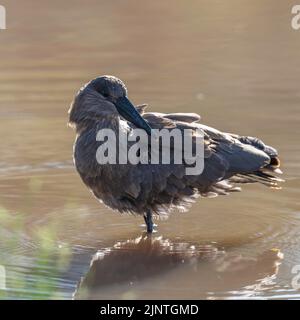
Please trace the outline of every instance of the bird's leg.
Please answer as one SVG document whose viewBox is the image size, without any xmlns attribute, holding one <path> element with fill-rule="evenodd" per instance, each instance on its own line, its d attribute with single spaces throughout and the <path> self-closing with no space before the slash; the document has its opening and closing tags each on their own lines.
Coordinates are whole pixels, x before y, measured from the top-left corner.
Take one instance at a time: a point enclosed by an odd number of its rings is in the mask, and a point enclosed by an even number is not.
<svg viewBox="0 0 300 320">
<path fill-rule="evenodd" d="M 149 208 L 145 214 L 144 212 L 144 218 L 146 225 L 147 229 L 147 233 L 152 233 L 153 231 L 153 225 L 154 227 L 152 219 L 152 213 L 150 209 Z"/>
</svg>

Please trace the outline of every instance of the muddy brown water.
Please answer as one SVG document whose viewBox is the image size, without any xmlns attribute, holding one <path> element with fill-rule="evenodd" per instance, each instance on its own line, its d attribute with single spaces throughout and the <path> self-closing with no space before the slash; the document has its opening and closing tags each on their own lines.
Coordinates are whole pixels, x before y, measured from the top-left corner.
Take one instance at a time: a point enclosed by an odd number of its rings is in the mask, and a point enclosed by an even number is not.
<svg viewBox="0 0 300 320">
<path fill-rule="evenodd" d="M 299 157 L 300 83 L 300 32 L 290 28 L 292 1 L 251 0 L 231 1 L 203 0 L 187 2 L 170 0 L 162 2 L 130 0 L 100 1 L 29 1 L 2 0 L 7 10 L 7 30 L 1 31 L 0 80 L 1 153 L 0 158 L 0 286 L 0 296 L 6 299 L 77 298 L 153 299 L 168 298 L 240 299 L 249 298 L 300 299 L 300 292 L 295 285 L 293 269 L 300 264 L 300 191 Z M 158 232 L 150 239 L 142 234 L 142 219 L 114 213 L 96 202 L 82 184 L 72 165 L 72 147 L 74 132 L 66 125 L 68 107 L 77 89 L 88 80 L 102 74 L 114 74 L 126 82 L 133 103 L 149 103 L 149 110 L 198 112 L 205 123 L 225 131 L 257 136 L 279 149 L 286 182 L 281 190 L 271 190 L 259 185 L 244 186 L 242 193 L 211 199 L 200 199 L 187 214 L 175 213 L 166 221 L 158 221 Z"/>
</svg>

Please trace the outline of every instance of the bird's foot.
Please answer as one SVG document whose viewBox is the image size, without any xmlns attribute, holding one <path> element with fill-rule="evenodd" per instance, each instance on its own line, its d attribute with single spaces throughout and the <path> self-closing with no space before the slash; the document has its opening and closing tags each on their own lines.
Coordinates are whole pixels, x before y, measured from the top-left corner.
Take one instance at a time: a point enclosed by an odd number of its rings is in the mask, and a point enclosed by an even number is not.
<svg viewBox="0 0 300 320">
<path fill-rule="evenodd" d="M 144 215 L 144 219 L 146 226 L 147 232 L 148 234 L 152 234 L 153 233 L 157 231 L 153 229 L 156 227 L 157 227 L 157 225 L 153 223 L 152 217 L 152 213 L 149 209 Z"/>
<path fill-rule="evenodd" d="M 146 228 L 148 226 L 144 223 L 140 224 L 140 227 Z M 158 225 L 154 223 L 153 224 L 153 229 L 157 227 Z"/>
<path fill-rule="evenodd" d="M 140 227 L 145 228 L 146 228 L 146 231 L 144 231 L 148 234 L 156 233 L 158 232 L 156 228 L 157 226 L 157 224 L 153 224 L 152 229 L 152 231 L 148 230 L 148 228 L 146 224 L 144 223 L 140 225 Z"/>
</svg>

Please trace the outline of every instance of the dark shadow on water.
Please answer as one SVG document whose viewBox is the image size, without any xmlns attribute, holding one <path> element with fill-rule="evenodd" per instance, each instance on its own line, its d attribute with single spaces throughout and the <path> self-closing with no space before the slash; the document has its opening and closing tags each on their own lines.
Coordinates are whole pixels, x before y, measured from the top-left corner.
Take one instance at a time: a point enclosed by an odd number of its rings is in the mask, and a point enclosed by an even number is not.
<svg viewBox="0 0 300 320">
<path fill-rule="evenodd" d="M 194 246 L 187 243 L 172 243 L 167 239 L 163 239 L 159 237 L 145 235 L 132 240 L 128 240 L 124 242 L 118 242 L 113 247 L 98 251 L 94 256 L 91 262 L 91 266 L 88 273 L 81 283 L 81 287 L 85 287 L 92 289 L 117 283 L 139 281 L 167 272 L 185 263 L 186 259 L 191 260 L 197 256 L 213 255 L 218 253 L 217 249 L 209 245 L 203 246 L 197 250 Z"/>
<path fill-rule="evenodd" d="M 140 298 L 172 298 L 172 287 L 180 288 L 184 286 L 192 291 L 207 292 L 216 292 L 234 290 L 260 283 L 262 279 L 273 277 L 277 274 L 279 265 L 282 258 L 281 253 L 277 250 L 270 250 L 255 258 L 251 258 L 233 253 L 228 253 L 214 244 L 200 244 L 196 245 L 164 239 L 160 236 L 149 236 L 145 235 L 134 239 L 116 243 L 113 247 L 100 250 L 94 255 L 88 273 L 81 281 L 74 295 L 74 299 L 90 299 L 115 298 L 122 297 L 122 292 L 133 291 L 137 288 L 147 291 L 146 295 Z M 159 283 L 162 278 L 168 287 L 170 283 L 170 288 L 164 290 L 169 293 L 165 296 L 159 292 L 159 288 L 153 290 L 153 297 L 147 288 L 149 280 Z M 194 293 L 190 296 L 182 293 L 176 298 L 197 298 Z M 106 293 L 112 289 L 112 295 Z M 155 285 L 150 287 L 152 291 Z"/>
</svg>

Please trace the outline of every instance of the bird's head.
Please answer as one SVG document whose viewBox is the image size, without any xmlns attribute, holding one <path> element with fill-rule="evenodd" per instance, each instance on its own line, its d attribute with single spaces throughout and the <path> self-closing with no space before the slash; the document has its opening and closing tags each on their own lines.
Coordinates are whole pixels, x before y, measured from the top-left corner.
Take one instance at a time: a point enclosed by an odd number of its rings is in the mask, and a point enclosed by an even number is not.
<svg viewBox="0 0 300 320">
<path fill-rule="evenodd" d="M 101 76 L 91 81 L 80 89 L 71 105 L 69 112 L 69 124 L 79 130 L 90 125 L 100 120 L 111 120 L 120 116 L 132 123 L 137 127 L 145 130 L 149 134 L 151 134 L 151 128 L 127 97 L 127 90 L 123 82 L 119 79 L 113 76 Z"/>
</svg>

